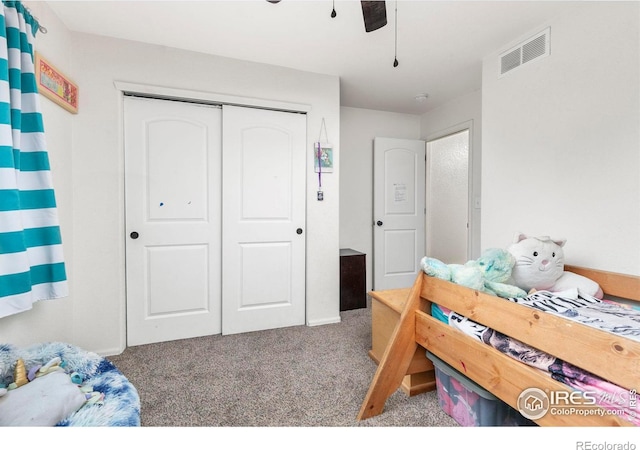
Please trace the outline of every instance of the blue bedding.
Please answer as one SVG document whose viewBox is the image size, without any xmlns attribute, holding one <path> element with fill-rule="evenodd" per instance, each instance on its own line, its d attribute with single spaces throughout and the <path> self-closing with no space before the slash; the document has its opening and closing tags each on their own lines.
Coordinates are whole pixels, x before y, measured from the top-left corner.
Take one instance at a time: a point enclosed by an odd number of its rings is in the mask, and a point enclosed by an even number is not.
<svg viewBox="0 0 640 450">
<path fill-rule="evenodd" d="M 26 368 L 43 365 L 57 357 L 64 361 L 64 368 L 66 372 L 80 377 L 82 381 L 81 385 L 85 390 L 101 394 L 101 402 L 88 402 L 70 415 L 55 425 L 60 427 L 73 426 L 98 427 L 103 426 L 140 426 L 140 399 L 136 388 L 109 360 L 95 353 L 86 351 L 66 343 L 50 342 L 22 348 L 9 344 L 0 344 L 0 387 L 9 386 L 13 381 L 16 363 L 19 358 L 24 361 Z"/>
</svg>

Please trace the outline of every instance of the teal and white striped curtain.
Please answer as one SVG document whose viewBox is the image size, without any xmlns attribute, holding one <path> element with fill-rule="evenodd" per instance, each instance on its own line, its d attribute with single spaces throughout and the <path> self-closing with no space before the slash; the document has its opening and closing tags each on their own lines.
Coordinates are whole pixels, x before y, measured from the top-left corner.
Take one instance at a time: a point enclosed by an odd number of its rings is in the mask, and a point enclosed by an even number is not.
<svg viewBox="0 0 640 450">
<path fill-rule="evenodd" d="M 43 123 L 34 70 L 33 43 L 39 27 L 38 22 L 19 1 L 3 1 L 0 29 L 0 318 L 31 309 L 34 302 L 68 296 L 68 290 L 58 217 L 45 140 Z"/>
</svg>

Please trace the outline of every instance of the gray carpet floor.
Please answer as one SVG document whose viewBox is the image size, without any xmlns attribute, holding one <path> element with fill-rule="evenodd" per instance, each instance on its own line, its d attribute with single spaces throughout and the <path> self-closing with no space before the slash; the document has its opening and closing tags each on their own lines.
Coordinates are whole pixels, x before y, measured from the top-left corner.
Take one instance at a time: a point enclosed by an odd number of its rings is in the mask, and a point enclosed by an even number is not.
<svg viewBox="0 0 640 450">
<path fill-rule="evenodd" d="M 303 326 L 224 336 L 218 335 L 131 347 L 119 355 L 109 357 L 136 387 L 141 397 L 141 425 L 145 427 L 434 427 L 454 427 L 458 424 L 440 409 L 435 391 L 410 397 L 400 389 L 389 398 L 381 415 L 362 421 L 357 421 L 357 415 L 377 366 L 368 355 L 371 344 L 371 308 L 367 308 L 341 312 L 341 323 L 312 327 Z"/>
</svg>

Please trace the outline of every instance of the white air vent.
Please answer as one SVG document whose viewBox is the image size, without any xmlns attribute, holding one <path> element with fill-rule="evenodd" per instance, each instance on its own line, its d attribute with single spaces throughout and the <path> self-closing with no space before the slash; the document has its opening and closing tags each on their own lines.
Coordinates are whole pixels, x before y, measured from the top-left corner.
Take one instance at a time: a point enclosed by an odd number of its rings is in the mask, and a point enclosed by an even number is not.
<svg viewBox="0 0 640 450">
<path fill-rule="evenodd" d="M 550 45 L 549 41 L 550 33 L 550 27 L 517 45 L 500 55 L 500 77 L 517 68 L 534 60 L 550 55 Z"/>
</svg>

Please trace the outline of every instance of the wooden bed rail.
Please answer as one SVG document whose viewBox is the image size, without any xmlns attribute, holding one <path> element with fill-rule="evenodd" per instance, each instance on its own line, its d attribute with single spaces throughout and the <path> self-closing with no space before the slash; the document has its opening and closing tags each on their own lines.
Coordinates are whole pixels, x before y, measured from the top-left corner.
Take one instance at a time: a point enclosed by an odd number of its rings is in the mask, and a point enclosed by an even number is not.
<svg viewBox="0 0 640 450">
<path fill-rule="evenodd" d="M 487 345 L 469 338 L 463 333 L 424 313 L 417 313 L 417 341 L 422 345 L 429 348 L 429 351 L 515 409 L 518 410 L 518 399 L 523 390 L 523 386 L 532 387 L 544 386 L 545 390 L 572 392 L 571 388 L 551 378 L 542 371 L 534 370 Z M 593 413 L 589 415 L 547 415 L 535 421 L 539 426 L 632 426 L 631 423 L 614 415 L 600 415 L 596 412 L 600 407 L 592 406 Z"/>
<path fill-rule="evenodd" d="M 616 380 L 617 384 L 628 389 L 639 389 L 640 359 L 640 342 L 631 340 L 548 313 L 438 279 L 430 278 L 428 283 L 423 283 L 421 296 L 477 322 L 581 368 L 609 380 Z"/>
<path fill-rule="evenodd" d="M 417 277 L 358 414 L 359 421 L 382 413 L 386 400 L 400 385 L 419 344 L 513 407 L 517 404 L 517 397 L 526 387 L 537 386 L 548 389 L 571 391 L 567 386 L 551 379 L 549 375 L 527 367 L 494 349 L 431 317 L 431 302 L 435 303 L 573 364 L 628 389 L 639 389 L 640 343 L 540 311 L 420 273 Z M 565 265 L 566 270 L 581 274 L 599 283 L 606 294 L 640 302 L 640 277 Z M 536 421 L 541 425 L 605 426 L 616 425 L 631 425 L 627 421 L 611 415 L 599 416 L 595 414 L 545 417 Z"/>
<path fill-rule="evenodd" d="M 600 270 L 586 268 L 575 266 L 565 265 L 565 270 L 584 276 L 598 283 L 606 294 L 640 302 L 640 276 L 622 274 Z"/>
</svg>

